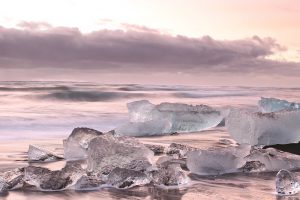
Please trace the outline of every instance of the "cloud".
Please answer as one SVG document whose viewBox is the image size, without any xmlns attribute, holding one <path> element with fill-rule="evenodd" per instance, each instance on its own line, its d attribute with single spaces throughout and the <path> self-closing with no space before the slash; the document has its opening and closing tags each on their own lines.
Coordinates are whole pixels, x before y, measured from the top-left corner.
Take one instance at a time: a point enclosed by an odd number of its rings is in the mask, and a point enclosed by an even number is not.
<svg viewBox="0 0 300 200">
<path fill-rule="evenodd" d="M 299 74 L 299 63 L 273 61 L 265 58 L 271 55 L 276 51 L 285 50 L 273 38 L 262 38 L 255 36 L 249 38 L 237 40 L 215 40 L 209 36 L 205 36 L 200 38 L 191 38 L 179 35 L 175 36 L 167 34 L 163 34 L 158 31 L 144 27 L 125 24 L 128 30 L 101 30 L 88 33 L 81 33 L 78 28 L 54 27 L 45 23 L 38 23 L 22 22 L 20 25 L 23 29 L 16 29 L 0 27 L 0 68 L 19 68 L 26 69 L 34 68 L 71 69 L 89 69 L 106 71 L 110 72 L 137 71 L 157 71 L 193 73 L 210 72 L 247 73 L 263 73 L 267 72 L 280 74 L 295 75 L 295 72 Z"/>
</svg>

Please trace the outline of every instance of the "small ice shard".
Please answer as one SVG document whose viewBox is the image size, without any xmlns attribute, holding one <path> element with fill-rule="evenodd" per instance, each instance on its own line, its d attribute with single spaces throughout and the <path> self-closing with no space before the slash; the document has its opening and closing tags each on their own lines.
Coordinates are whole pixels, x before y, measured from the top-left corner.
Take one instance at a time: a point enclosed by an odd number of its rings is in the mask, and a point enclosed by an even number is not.
<svg viewBox="0 0 300 200">
<path fill-rule="evenodd" d="M 183 158 L 187 156 L 186 155 L 189 151 L 193 151 L 198 150 L 197 148 L 182 144 L 176 143 L 171 143 L 167 149 L 166 152 L 167 155 L 170 155 L 175 156 L 179 158 Z"/>
<path fill-rule="evenodd" d="M 300 141 L 300 110 L 287 111 L 283 111 L 274 113 L 252 113 L 248 111 L 237 109 L 232 109 L 226 119 L 226 125 L 228 129 L 229 133 L 234 140 L 239 143 L 247 143 L 253 145 L 266 145 L 279 144 L 296 143 Z"/>
<path fill-rule="evenodd" d="M 159 167 L 163 167 L 173 164 L 178 164 L 180 165 L 182 169 L 187 169 L 186 163 L 186 159 L 185 158 L 181 159 L 177 159 L 173 157 L 169 156 L 164 156 L 160 157 L 156 162 L 156 165 Z"/>
<path fill-rule="evenodd" d="M 79 163 L 72 162 L 68 162 L 64 168 L 60 170 L 52 171 L 46 168 L 40 167 L 30 166 L 25 168 L 25 176 L 24 178 L 25 182 L 36 187 L 38 189 L 42 191 L 57 191 L 64 190 L 70 187 L 76 183 L 82 176 L 84 172 Z"/>
<path fill-rule="evenodd" d="M 90 141 L 90 144 L 88 149 L 87 170 L 91 172 L 103 172 L 108 173 L 112 170 L 117 167 L 135 170 L 144 170 L 151 165 L 151 161 L 153 157 L 154 153 L 143 144 L 134 138 L 124 137 L 115 137 L 109 134 L 105 134 L 97 137 Z"/>
<path fill-rule="evenodd" d="M 281 100 L 276 98 L 267 98 L 261 97 L 261 100 L 259 100 L 258 104 L 260 108 L 261 111 L 265 113 L 281 111 L 286 110 L 296 110 L 300 109 L 300 103 L 289 102 L 285 100 Z"/>
<path fill-rule="evenodd" d="M 83 175 L 77 182 L 74 186 L 74 189 L 77 190 L 96 190 L 100 188 L 101 186 L 105 184 L 105 182 L 99 178 L 94 176 L 89 176 Z"/>
<path fill-rule="evenodd" d="M 278 195 L 293 195 L 299 192 L 300 188 L 298 180 L 295 176 L 294 174 L 287 170 L 283 169 L 279 171 L 276 176 L 276 191 Z"/>
<path fill-rule="evenodd" d="M 89 142 L 96 137 L 103 134 L 103 133 L 93 129 L 87 128 L 75 128 L 67 139 L 63 141 L 64 149 L 64 155 L 65 159 L 71 160 L 78 159 L 83 159 L 87 157 L 87 149 L 89 145 Z"/>
<path fill-rule="evenodd" d="M 181 169 L 180 164 L 176 163 L 172 163 L 166 164 L 166 163 L 158 166 L 158 169 L 150 171 L 149 173 L 153 183 L 156 185 L 167 186 L 178 186 L 189 183 L 190 180 L 183 170 Z"/>
<path fill-rule="evenodd" d="M 232 147 L 224 148 L 213 150 L 202 150 L 192 151 L 188 153 L 187 160 L 187 166 L 189 170 L 193 173 L 200 175 L 217 175 L 221 174 L 237 172 L 239 168 L 240 168 L 246 164 L 245 156 L 249 155 L 251 149 L 250 145 L 241 145 L 237 147 Z"/>
<path fill-rule="evenodd" d="M 28 156 L 28 161 L 32 162 L 33 161 L 43 161 L 47 162 L 51 161 L 55 161 L 63 159 L 63 158 L 48 150 L 41 147 L 39 147 L 35 145 L 29 145 Z"/>
<path fill-rule="evenodd" d="M 3 181 L 4 180 L 6 187 L 7 190 L 10 190 L 19 188 L 23 186 L 24 180 L 24 169 L 22 168 L 15 168 L 17 169 L 10 170 L 0 173 L 0 179 L 1 177 Z"/>
<path fill-rule="evenodd" d="M 124 125 L 119 127 L 115 130 L 117 135 L 137 136 L 158 135 L 170 134 L 176 132 L 193 132 L 205 130 L 216 126 L 223 120 L 226 115 L 226 111 L 221 111 L 217 110 L 205 105 L 196 105 L 196 106 L 184 104 L 176 103 L 162 103 L 158 105 L 155 105 L 146 100 L 132 102 L 127 104 L 128 109 L 130 118 L 130 122 Z"/>
<path fill-rule="evenodd" d="M 165 149 L 165 147 L 161 145 L 149 144 L 145 144 L 145 146 L 154 152 L 154 155 L 160 155 L 164 153 Z"/>
<path fill-rule="evenodd" d="M 140 186 L 145 185 L 150 183 L 150 180 L 147 175 L 143 172 L 127 169 L 116 167 L 118 168 L 113 169 L 111 172 L 108 176 L 106 183 L 110 186 L 117 188 L 122 189 L 130 188 L 136 186 Z"/>
<path fill-rule="evenodd" d="M 228 139 L 220 139 L 219 142 L 219 144 L 226 145 L 231 145 L 235 143 Z"/>
<path fill-rule="evenodd" d="M 245 173 L 258 172 L 266 171 L 265 163 L 264 165 L 262 162 L 258 161 L 247 161 L 244 166 L 241 167 L 240 170 Z"/>
</svg>

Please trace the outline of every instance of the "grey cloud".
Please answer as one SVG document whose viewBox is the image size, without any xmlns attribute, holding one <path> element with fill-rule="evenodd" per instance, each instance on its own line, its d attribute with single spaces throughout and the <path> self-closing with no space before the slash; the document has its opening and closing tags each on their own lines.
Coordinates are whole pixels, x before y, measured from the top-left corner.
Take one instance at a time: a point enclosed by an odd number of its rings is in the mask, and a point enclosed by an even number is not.
<svg viewBox="0 0 300 200">
<path fill-rule="evenodd" d="M 276 50 L 284 50 L 273 38 L 260 38 L 257 36 L 250 38 L 238 40 L 215 40 L 208 36 L 197 38 L 191 38 L 183 36 L 173 36 L 166 34 L 162 34 L 146 27 L 142 27 L 124 24 L 129 27 L 128 31 L 116 30 L 102 30 L 89 33 L 82 33 L 76 28 L 56 27 L 43 23 L 40 24 L 36 23 L 22 22 L 21 26 L 25 29 L 12 29 L 0 27 L 0 67 L 17 67 L 22 68 L 31 67 L 50 67 L 56 69 L 89 68 L 109 71 L 120 70 L 124 71 L 137 70 L 153 70 L 166 71 L 179 70 L 191 73 L 204 70 L 208 71 L 235 72 L 244 71 L 242 72 L 262 71 L 272 69 L 276 71 L 284 69 L 282 66 L 288 66 L 292 72 L 299 70 L 299 63 L 280 62 L 267 60 L 265 57 L 272 54 Z"/>
</svg>

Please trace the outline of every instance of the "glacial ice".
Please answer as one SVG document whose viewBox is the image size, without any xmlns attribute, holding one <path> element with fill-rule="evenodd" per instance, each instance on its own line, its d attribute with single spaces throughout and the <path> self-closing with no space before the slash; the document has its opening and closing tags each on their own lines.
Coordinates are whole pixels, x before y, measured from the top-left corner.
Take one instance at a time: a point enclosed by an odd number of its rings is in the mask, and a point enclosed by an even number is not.
<svg viewBox="0 0 300 200">
<path fill-rule="evenodd" d="M 261 100 L 259 100 L 258 104 L 260 108 L 260 110 L 264 113 L 275 112 L 285 110 L 299 110 L 300 108 L 300 103 L 289 102 L 285 100 L 281 100 L 276 98 L 267 98 L 261 97 Z"/>
<path fill-rule="evenodd" d="M 79 191 L 90 190 L 96 190 L 100 188 L 101 186 L 105 184 L 105 182 L 100 178 L 95 176 L 91 176 L 83 175 L 76 183 L 74 186 L 74 189 Z"/>
<path fill-rule="evenodd" d="M 4 179 L 0 177 L 0 194 L 6 193 L 7 191 L 7 187 L 6 183 Z"/>
<path fill-rule="evenodd" d="M 136 186 L 140 186 L 145 185 L 150 183 L 150 179 L 148 177 L 144 172 L 127 169 L 117 167 L 113 169 L 108 176 L 107 181 L 107 185 L 117 188 L 121 189 L 125 189 L 130 188 Z"/>
<path fill-rule="evenodd" d="M 63 141 L 64 151 L 64 158 L 68 160 L 83 159 L 87 157 L 87 149 L 90 141 L 94 138 L 98 136 L 103 134 L 103 133 L 93 129 L 87 128 L 75 128 L 67 139 Z"/>
<path fill-rule="evenodd" d="M 279 144 L 298 143 L 300 140 L 300 110 L 282 111 L 278 112 L 266 113 L 259 113 L 261 112 L 253 113 L 248 111 L 237 109 L 232 109 L 226 119 L 226 124 L 229 133 L 234 140 L 241 144 L 246 143 L 253 145 L 266 145 Z"/>
<path fill-rule="evenodd" d="M 157 169 L 155 169 L 149 172 L 149 176 L 151 177 L 152 181 L 155 185 L 166 186 L 178 186 L 186 184 L 190 182 L 190 180 L 189 178 L 182 169 L 179 163 L 172 163 L 167 161 L 167 162 L 159 164 Z"/>
<path fill-rule="evenodd" d="M 251 149 L 250 145 L 241 145 L 237 147 L 232 147 L 224 148 L 213 150 L 202 150 L 192 151 L 188 153 L 187 158 L 187 166 L 189 170 L 193 173 L 201 175 L 215 175 L 229 173 L 237 172 L 239 168 L 246 164 L 246 160 L 243 158 L 249 155 Z"/>
<path fill-rule="evenodd" d="M 39 147 L 35 145 L 29 145 L 28 156 L 28 160 L 31 161 L 47 161 L 45 162 L 51 161 L 55 161 L 63 159 L 63 158 L 57 155 L 54 154 L 56 153 L 51 152 L 48 150 L 41 147 Z"/>
<path fill-rule="evenodd" d="M 146 170 L 147 167 L 151 166 L 151 162 L 154 154 L 151 150 L 134 138 L 122 137 L 115 137 L 109 134 L 104 134 L 97 137 L 90 141 L 89 147 L 87 153 L 88 153 L 87 166 L 87 170 L 91 172 L 99 172 L 108 174 L 111 171 L 116 167 L 130 169 L 138 171 Z"/>
<path fill-rule="evenodd" d="M 201 150 L 189 152 L 187 158 L 187 166 L 189 170 L 193 173 L 201 175 L 215 175 L 228 173 L 241 172 L 250 172 L 271 171 L 275 171 L 279 170 L 283 168 L 290 169 L 295 169 L 300 167 L 300 156 L 284 152 L 282 152 L 272 148 L 266 149 L 261 149 L 249 146 L 251 145 L 242 144 L 236 147 L 230 147 L 212 150 Z"/>
<path fill-rule="evenodd" d="M 287 170 L 283 169 L 279 171 L 276 176 L 276 191 L 278 195 L 293 195 L 299 192 L 300 188 L 300 186 L 298 180 L 294 174 Z"/>
<path fill-rule="evenodd" d="M 137 136 L 158 135 L 170 134 L 176 132 L 192 132 L 199 131 L 211 128 L 216 126 L 223 120 L 226 115 L 226 111 L 221 110 L 217 110 L 205 105 L 198 105 L 194 106 L 185 104 L 175 103 L 162 103 L 158 105 L 155 105 L 146 100 L 132 102 L 127 104 L 128 110 L 129 112 L 130 122 L 119 127 L 115 129 L 117 135 Z"/>
<path fill-rule="evenodd" d="M 24 180 L 24 169 L 22 168 L 17 168 L 15 169 L 14 169 L 3 172 L 0 173 L 0 178 L 4 181 L 6 190 L 10 190 L 19 188 L 23 186 Z"/>
<path fill-rule="evenodd" d="M 41 167 L 29 166 L 25 168 L 25 174 L 24 179 L 27 184 L 35 186 L 38 189 L 42 191 L 57 191 L 64 190 L 70 187 L 76 183 L 82 176 L 84 174 L 84 170 L 82 168 L 80 163 L 72 162 L 67 162 L 66 166 L 63 169 L 55 171 L 52 171 L 46 168 Z"/>
<path fill-rule="evenodd" d="M 145 144 L 146 147 L 150 149 L 150 150 L 154 152 L 154 155 L 160 155 L 164 153 L 165 149 L 165 147 L 161 145 L 151 144 Z"/>
<path fill-rule="evenodd" d="M 187 154 L 190 151 L 194 151 L 199 149 L 186 145 L 177 143 L 171 143 L 167 149 L 166 152 L 167 155 L 176 156 L 178 158 L 185 158 Z"/>
</svg>

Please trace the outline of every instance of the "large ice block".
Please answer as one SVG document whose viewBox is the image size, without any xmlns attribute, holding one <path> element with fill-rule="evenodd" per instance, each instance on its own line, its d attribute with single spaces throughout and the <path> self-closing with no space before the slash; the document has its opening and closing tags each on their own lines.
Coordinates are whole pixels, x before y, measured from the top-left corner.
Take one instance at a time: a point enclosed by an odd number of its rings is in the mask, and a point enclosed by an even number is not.
<svg viewBox="0 0 300 200">
<path fill-rule="evenodd" d="M 287 170 L 283 169 L 279 171 L 276 176 L 276 191 L 278 195 L 293 195 L 299 192 L 300 190 L 300 186 L 298 180 L 294 174 Z"/>
<path fill-rule="evenodd" d="M 237 109 L 232 109 L 226 119 L 226 124 L 229 133 L 233 139 L 239 143 L 247 143 L 253 145 L 266 145 L 279 144 L 298 143 L 300 140 L 300 110 L 284 111 L 269 113 L 263 113 L 259 112 L 253 113 L 245 110 Z"/>
<path fill-rule="evenodd" d="M 70 160 L 78 159 L 82 159 L 87 157 L 87 154 L 86 154 L 89 143 L 92 139 L 102 134 L 104 134 L 103 133 L 93 129 L 87 128 L 75 128 L 67 139 L 63 141 L 64 149 L 64 155 L 65 159 Z"/>
<path fill-rule="evenodd" d="M 241 172 L 250 172 L 273 171 L 277 171 L 283 168 L 288 169 L 296 169 L 300 167 L 300 156 L 284 152 L 279 151 L 273 148 L 263 149 L 252 147 L 249 145 L 244 144 L 236 147 L 230 147 L 212 150 L 200 150 L 189 152 L 187 158 L 187 166 L 189 170 L 193 173 L 201 175 L 215 175 L 228 173 Z"/>
<path fill-rule="evenodd" d="M 116 167 L 130 169 L 138 171 L 142 171 L 151 165 L 149 161 L 151 161 L 154 155 L 153 151 L 146 147 L 135 138 L 121 137 L 115 137 L 109 134 L 105 134 L 97 137 L 93 139 L 90 143 L 88 150 L 88 163 L 87 167 L 88 171 L 95 172 L 105 173 L 107 174 Z"/>
<path fill-rule="evenodd" d="M 259 100 L 258 104 L 260 108 L 261 111 L 265 113 L 274 112 L 285 110 L 296 110 L 300 109 L 300 103 L 291 102 L 285 101 L 287 100 L 282 100 L 275 98 L 267 98 L 261 97 L 261 100 Z"/>
<path fill-rule="evenodd" d="M 208 129 L 216 126 L 223 120 L 227 113 L 227 110 L 217 110 L 205 105 L 196 105 L 196 106 L 178 103 L 162 103 L 158 105 L 155 105 L 146 100 L 132 102 L 127 104 L 128 110 L 129 112 L 130 122 L 115 129 L 117 135 L 137 136 L 158 135 L 170 134 L 176 132 L 194 132 Z"/>
</svg>

